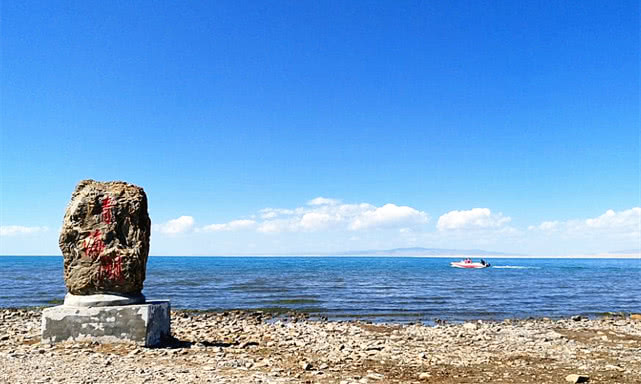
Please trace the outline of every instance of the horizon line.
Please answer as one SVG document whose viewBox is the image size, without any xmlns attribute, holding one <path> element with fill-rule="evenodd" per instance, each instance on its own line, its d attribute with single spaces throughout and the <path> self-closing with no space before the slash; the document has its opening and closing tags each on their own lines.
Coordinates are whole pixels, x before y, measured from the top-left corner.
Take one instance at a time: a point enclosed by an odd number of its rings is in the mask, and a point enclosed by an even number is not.
<svg viewBox="0 0 641 384">
<path fill-rule="evenodd" d="M 178 255 L 160 254 L 150 255 L 147 257 L 302 257 L 332 257 L 336 258 L 345 257 L 356 257 L 363 258 L 367 257 L 378 258 L 473 258 L 496 259 L 600 259 L 641 259 L 641 251 L 640 253 L 622 254 L 614 254 L 610 253 L 598 254 L 552 255 L 554 254 L 538 255 L 484 255 L 464 254 L 442 255 L 382 255 L 360 254 L 260 254 L 223 254 L 201 255 Z M 7 254 L 0 254 L 0 257 L 63 257 L 63 255 L 41 254 L 35 255 L 33 254 L 29 255 L 23 254 L 19 255 Z"/>
</svg>

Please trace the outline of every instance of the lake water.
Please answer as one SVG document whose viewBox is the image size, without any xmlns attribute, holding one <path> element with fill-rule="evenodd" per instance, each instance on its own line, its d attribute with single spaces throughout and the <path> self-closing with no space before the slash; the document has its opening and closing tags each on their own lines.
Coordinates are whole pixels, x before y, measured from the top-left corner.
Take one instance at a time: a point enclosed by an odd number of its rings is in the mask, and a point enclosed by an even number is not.
<svg viewBox="0 0 641 384">
<path fill-rule="evenodd" d="M 507 318 L 559 317 L 579 314 L 593 316 L 607 312 L 641 312 L 641 259 L 488 259 L 494 267 L 480 270 L 466 270 L 449 267 L 449 263 L 455 259 L 435 258 L 372 257 L 150 257 L 147 266 L 147 277 L 143 293 L 149 298 L 170 299 L 173 308 L 208 309 L 235 309 L 298 310 L 335 319 L 362 318 L 377 321 L 417 321 L 430 322 L 437 318 L 452 321 L 476 319 L 499 320 Z M 62 257 L 40 257 L 0 256 L 0 307 L 40 306 L 63 298 L 65 293 Z"/>
</svg>

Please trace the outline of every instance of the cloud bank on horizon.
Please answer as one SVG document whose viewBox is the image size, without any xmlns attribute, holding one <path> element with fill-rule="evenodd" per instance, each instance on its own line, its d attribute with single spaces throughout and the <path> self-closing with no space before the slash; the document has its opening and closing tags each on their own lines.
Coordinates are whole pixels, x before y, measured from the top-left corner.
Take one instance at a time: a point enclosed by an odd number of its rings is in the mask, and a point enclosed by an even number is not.
<svg viewBox="0 0 641 384">
<path fill-rule="evenodd" d="M 352 204 L 343 204 L 338 200 L 319 197 L 308 202 L 306 207 L 300 207 L 293 209 L 283 209 L 265 208 L 260 211 L 261 223 L 256 222 L 256 231 L 264 233 L 297 232 L 308 232 L 337 229 L 351 231 L 380 228 L 387 228 L 411 226 L 423 224 L 429 222 L 429 215 L 411 207 L 388 204 L 378 207 L 368 203 Z M 220 225 L 229 225 L 233 223 L 219 224 Z"/>
<path fill-rule="evenodd" d="M 501 228 L 512 220 L 510 217 L 504 217 L 502 213 L 492 213 L 489 208 L 474 208 L 469 210 L 456 210 L 448 212 L 439 217 L 437 224 L 437 229 L 441 231 L 463 229 Z"/>
<path fill-rule="evenodd" d="M 563 221 L 542 221 L 537 225 L 519 227 L 513 224 L 513 218 L 485 207 L 444 212 L 433 225 L 430 214 L 417 208 L 389 203 L 379 206 L 367 203 L 344 203 L 340 200 L 318 197 L 307 202 L 305 206 L 289 208 L 264 208 L 254 214 L 222 223 L 196 225 L 197 220 L 191 216 L 183 216 L 153 226 L 159 236 L 169 237 L 178 242 L 180 237 L 204 236 L 235 233 L 234 238 L 244 241 L 277 244 L 290 243 L 293 237 L 308 237 L 334 244 L 332 249 L 316 249 L 307 247 L 299 249 L 280 248 L 282 252 L 344 251 L 361 247 L 372 248 L 372 238 L 379 247 L 428 246 L 436 245 L 447 248 L 469 249 L 480 246 L 489 247 L 494 251 L 561 254 L 606 253 L 625 248 L 637 249 L 641 241 L 641 206 L 620 211 L 608 210 L 600 216 L 589 218 L 574 218 Z M 257 247 L 262 253 L 270 253 L 271 247 Z M 527 248 L 519 248 L 516 244 L 525 244 Z"/>
<path fill-rule="evenodd" d="M 618 238 L 636 240 L 637 246 L 641 240 L 641 207 L 636 207 L 626 210 L 617 212 L 613 210 L 608 210 L 603 214 L 595 218 L 582 219 L 575 219 L 564 221 L 545 221 L 537 226 L 529 226 L 527 230 L 542 232 L 548 234 L 560 234 L 571 237 L 589 237 L 601 235 Z"/>
<path fill-rule="evenodd" d="M 342 252 L 357 249 L 377 249 L 411 246 L 422 246 L 464 249 L 486 247 L 493 251 L 539 254 L 558 254 L 607 253 L 620 249 L 638 249 L 641 242 L 641 206 L 619 211 L 609 210 L 597 217 L 547 221 L 525 227 L 515 226 L 512 217 L 486 207 L 463 210 L 453 210 L 442 213 L 433 224 L 430 214 L 417 208 L 389 203 L 379 206 L 368 203 L 345 203 L 337 199 L 318 197 L 297 208 L 264 208 L 253 214 L 222 223 L 199 224 L 197 218 L 186 214 L 162 223 L 154 223 L 152 229 L 152 246 L 157 245 L 151 254 L 174 254 L 197 255 L 270 253 L 274 254 Z M 0 236 L 5 239 L 30 238 L 34 236 L 56 236 L 45 226 L 0 225 Z"/>
<path fill-rule="evenodd" d="M 28 227 L 30 226 L 12 225 L 7 225 L 5 226 L 0 226 L 0 236 L 4 237 L 25 235 L 35 234 L 48 231 L 48 227 L 44 226 L 36 226 Z"/>
</svg>

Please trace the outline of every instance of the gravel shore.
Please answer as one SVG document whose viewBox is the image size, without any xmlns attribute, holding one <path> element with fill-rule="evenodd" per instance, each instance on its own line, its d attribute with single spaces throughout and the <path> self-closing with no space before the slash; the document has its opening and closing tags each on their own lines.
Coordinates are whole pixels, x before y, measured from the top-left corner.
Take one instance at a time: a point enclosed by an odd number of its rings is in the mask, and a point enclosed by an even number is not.
<svg viewBox="0 0 641 384">
<path fill-rule="evenodd" d="M 572 374 L 589 377 L 589 383 L 641 383 L 641 316 L 617 316 L 589 319 L 579 317 L 557 320 L 541 319 L 495 322 L 474 322 L 428 326 L 417 324 L 373 324 L 355 321 L 343 322 L 313 321 L 299 315 L 274 318 L 269 314 L 257 312 L 202 313 L 185 311 L 172 311 L 172 340 L 163 348 L 149 349 L 127 344 L 61 343 L 52 346 L 40 343 L 41 309 L 0 309 L 0 382 L 15 383 L 306 383 L 566 383 Z"/>
</svg>

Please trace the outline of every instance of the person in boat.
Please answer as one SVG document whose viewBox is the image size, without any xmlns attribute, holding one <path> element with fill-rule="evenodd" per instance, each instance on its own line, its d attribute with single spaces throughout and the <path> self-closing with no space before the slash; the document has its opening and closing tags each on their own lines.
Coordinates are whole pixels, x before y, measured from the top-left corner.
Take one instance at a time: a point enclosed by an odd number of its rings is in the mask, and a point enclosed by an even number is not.
<svg viewBox="0 0 641 384">
<path fill-rule="evenodd" d="M 482 260 L 481 258 L 480 263 L 485 266 L 486 264 L 486 262 L 483 258 Z"/>
<path fill-rule="evenodd" d="M 473 263 L 472 262 L 472 260 L 470 258 L 466 258 L 464 262 L 467 264 Z"/>
</svg>

